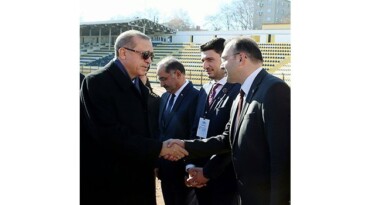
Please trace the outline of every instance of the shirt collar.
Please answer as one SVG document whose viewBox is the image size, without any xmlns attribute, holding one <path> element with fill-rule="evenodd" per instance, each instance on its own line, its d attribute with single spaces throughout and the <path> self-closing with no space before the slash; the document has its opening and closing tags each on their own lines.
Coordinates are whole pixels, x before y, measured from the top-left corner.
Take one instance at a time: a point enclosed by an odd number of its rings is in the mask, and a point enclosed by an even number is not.
<svg viewBox="0 0 365 205">
<path fill-rule="evenodd" d="M 211 80 L 212 84 L 216 83 L 220 83 L 219 84 L 224 86 L 225 85 L 227 81 L 227 77 L 226 76 L 224 77 L 218 81 L 217 82 L 213 80 L 212 82 Z"/>
<path fill-rule="evenodd" d="M 244 82 L 241 87 L 241 90 L 243 90 L 245 94 L 246 97 L 248 93 L 254 80 L 258 74 L 258 73 L 264 68 L 260 67 L 258 68 L 252 73 L 248 76 Z"/>
<path fill-rule="evenodd" d="M 130 79 L 131 79 L 131 78 L 123 65 L 117 57 L 114 61 L 117 66 L 123 73 L 124 74 Z"/>
<path fill-rule="evenodd" d="M 177 97 L 179 96 L 179 95 L 189 82 L 187 79 L 184 84 L 174 93 L 176 98 Z"/>
</svg>

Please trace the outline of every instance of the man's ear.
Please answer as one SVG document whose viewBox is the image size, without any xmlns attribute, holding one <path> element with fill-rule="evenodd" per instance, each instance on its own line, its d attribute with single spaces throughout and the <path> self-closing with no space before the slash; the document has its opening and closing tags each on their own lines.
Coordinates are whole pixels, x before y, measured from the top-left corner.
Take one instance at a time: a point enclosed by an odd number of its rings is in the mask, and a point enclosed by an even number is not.
<svg viewBox="0 0 365 205">
<path fill-rule="evenodd" d="M 122 59 L 126 59 L 125 52 L 126 54 L 125 49 L 121 48 L 120 48 L 118 50 L 118 57 Z"/>
<path fill-rule="evenodd" d="M 177 77 L 180 78 L 182 74 L 181 71 L 177 70 L 175 72 Z"/>
</svg>

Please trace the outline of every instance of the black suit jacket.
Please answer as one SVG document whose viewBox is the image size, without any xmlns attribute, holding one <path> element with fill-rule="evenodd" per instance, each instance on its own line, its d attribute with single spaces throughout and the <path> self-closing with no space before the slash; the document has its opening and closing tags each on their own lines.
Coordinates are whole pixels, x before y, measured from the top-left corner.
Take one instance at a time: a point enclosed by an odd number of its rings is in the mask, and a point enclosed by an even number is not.
<svg viewBox="0 0 365 205">
<path fill-rule="evenodd" d="M 157 139 L 158 141 L 159 137 L 159 125 L 158 121 L 159 115 L 159 109 L 161 98 L 160 96 L 153 92 L 154 91 L 149 90 L 148 101 L 148 110 L 149 119 L 150 131 L 152 134 L 153 138 Z M 149 89 L 148 86 L 147 89 Z"/>
<path fill-rule="evenodd" d="M 230 120 L 223 134 L 203 141 L 186 142 L 185 147 L 189 152 L 191 157 L 204 156 L 216 153 L 231 151 L 232 155 L 232 159 L 237 178 L 239 191 L 241 196 L 242 204 L 249 205 L 280 205 L 289 204 L 290 198 L 290 88 L 285 82 L 269 74 L 263 69 L 256 77 L 251 87 L 246 99 L 241 117 L 237 134 L 233 134 L 231 122 L 234 122 L 234 117 L 237 108 L 238 98 L 233 103 L 230 116 Z"/>
<path fill-rule="evenodd" d="M 231 107 L 234 100 L 239 92 L 240 84 L 236 84 L 226 83 L 214 99 L 211 106 L 208 105 L 208 96 L 213 84 L 209 83 L 202 87 L 199 93 L 199 99 L 192 132 L 192 138 L 197 138 L 196 134 L 198 127 L 200 118 L 210 119 L 207 137 L 220 134 L 225 130 L 225 126 L 229 119 Z M 221 170 L 214 167 L 204 167 L 205 165 L 211 156 L 194 160 L 192 163 L 199 167 L 203 167 L 205 176 L 211 179 L 207 185 L 216 194 L 237 191 L 236 184 L 236 180 L 231 158 L 229 153 L 226 154 L 214 155 L 212 160 L 217 160 L 213 158 L 222 158 L 226 159 L 225 164 L 227 166 L 221 166 Z"/>
<path fill-rule="evenodd" d="M 155 193 L 155 181 L 153 169 L 163 144 L 157 140 L 152 138 L 149 127 L 148 120 L 148 89 L 140 82 L 141 95 L 129 78 L 125 75 L 117 66 L 113 60 L 102 69 L 88 75 L 83 81 L 81 91 L 81 116 L 83 121 L 81 129 L 80 150 L 81 165 L 80 169 L 81 179 L 81 204 L 131 204 L 135 205 L 146 204 L 144 205 L 156 204 Z"/>
<path fill-rule="evenodd" d="M 82 82 L 85 77 L 81 72 L 80 74 L 80 87 L 81 89 Z"/>
</svg>

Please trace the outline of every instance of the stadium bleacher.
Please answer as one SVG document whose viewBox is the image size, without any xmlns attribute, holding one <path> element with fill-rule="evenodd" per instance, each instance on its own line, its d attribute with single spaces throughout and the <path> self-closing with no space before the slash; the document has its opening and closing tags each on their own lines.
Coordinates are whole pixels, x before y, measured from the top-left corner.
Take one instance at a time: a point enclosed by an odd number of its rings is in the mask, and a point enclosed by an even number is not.
<svg viewBox="0 0 365 205">
<path fill-rule="evenodd" d="M 179 60 L 184 64 L 186 71 L 186 76 L 194 85 L 199 86 L 210 81 L 202 67 L 200 49 L 200 44 L 188 43 L 160 43 L 154 45 L 154 49 L 155 57 L 152 63 L 149 71 L 147 75 L 152 83 L 159 83 L 156 74 L 156 64 L 163 58 L 167 56 L 173 56 Z M 262 52 L 264 60 L 263 67 L 265 69 L 270 73 L 282 79 L 290 85 L 291 61 L 291 43 L 258 43 L 259 46 Z M 104 66 L 114 57 L 114 51 L 112 47 L 104 46 L 85 44 L 86 45 L 80 45 L 80 69 L 83 74 L 87 74 Z"/>
<path fill-rule="evenodd" d="M 288 63 L 284 65 L 280 68 L 276 70 L 273 74 L 273 75 L 278 77 L 279 78 L 283 79 L 290 87 L 291 83 L 291 63 Z"/>
<path fill-rule="evenodd" d="M 94 46 L 91 44 L 82 45 L 84 44 L 80 45 L 80 66 L 85 65 L 97 66 L 101 67 L 105 65 L 103 62 L 100 62 L 100 64 L 98 64 L 98 61 L 101 61 L 104 60 L 102 59 L 111 55 L 114 55 L 114 51 L 111 46 L 111 48 L 110 48 L 107 46 L 102 46 L 96 45 Z"/>
</svg>

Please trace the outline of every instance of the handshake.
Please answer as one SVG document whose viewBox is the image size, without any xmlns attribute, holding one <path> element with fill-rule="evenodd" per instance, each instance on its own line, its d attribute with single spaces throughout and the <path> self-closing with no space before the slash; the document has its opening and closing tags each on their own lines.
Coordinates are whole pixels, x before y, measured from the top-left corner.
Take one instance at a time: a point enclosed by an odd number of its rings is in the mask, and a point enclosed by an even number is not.
<svg viewBox="0 0 365 205">
<path fill-rule="evenodd" d="M 170 139 L 165 141 L 164 140 L 162 148 L 160 152 L 160 157 L 162 157 L 167 160 L 174 161 L 180 160 L 182 158 L 186 156 L 188 156 L 189 153 L 184 149 L 185 145 L 185 144 L 183 140 L 175 139 Z"/>
<path fill-rule="evenodd" d="M 189 153 L 185 150 L 185 143 L 183 140 L 175 139 L 170 139 L 163 142 L 163 145 L 160 153 L 160 157 L 162 157 L 167 160 L 174 161 L 180 160 L 182 158 L 186 156 L 188 156 Z M 189 187 L 201 188 L 202 187 L 206 186 L 206 185 L 209 180 L 209 179 L 204 176 L 203 172 L 203 168 L 199 167 L 196 167 L 188 169 L 189 177 L 185 179 L 185 185 Z"/>
</svg>

